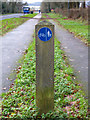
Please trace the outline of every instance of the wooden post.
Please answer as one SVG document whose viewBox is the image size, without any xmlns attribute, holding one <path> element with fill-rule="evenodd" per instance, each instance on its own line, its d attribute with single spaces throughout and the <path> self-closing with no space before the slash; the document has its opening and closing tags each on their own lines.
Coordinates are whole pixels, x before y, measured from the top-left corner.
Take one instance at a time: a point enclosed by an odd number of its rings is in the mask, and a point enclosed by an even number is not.
<svg viewBox="0 0 90 120">
<path fill-rule="evenodd" d="M 39 23 L 35 26 L 36 40 L 36 102 L 37 106 L 39 109 L 40 114 L 45 113 L 46 113 L 50 110 L 53 110 L 54 106 L 54 25 L 49 22 L 45 21 Z"/>
</svg>

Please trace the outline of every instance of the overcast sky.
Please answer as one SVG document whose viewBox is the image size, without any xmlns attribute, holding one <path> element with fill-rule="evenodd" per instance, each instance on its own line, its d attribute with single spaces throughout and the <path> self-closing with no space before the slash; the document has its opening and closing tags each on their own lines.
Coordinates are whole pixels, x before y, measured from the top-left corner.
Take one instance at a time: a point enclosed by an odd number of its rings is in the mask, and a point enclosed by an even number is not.
<svg viewBox="0 0 90 120">
<path fill-rule="evenodd" d="M 44 0 L 23 0 L 23 2 L 29 2 L 27 3 L 38 2 L 42 2 Z"/>
<path fill-rule="evenodd" d="M 34 2 L 42 2 L 44 0 L 23 0 L 23 2 L 33 3 Z M 60 0 L 52 0 L 56 2 L 62 1 Z M 90 0 L 85 0 L 86 1 L 90 1 Z M 80 1 L 78 0 L 77 0 L 78 2 Z M 67 0 L 62 0 L 65 1 Z M 66 1 L 68 2 L 69 0 Z M 71 0 L 73 1 L 75 0 Z M 83 0 L 82 0 L 82 1 L 83 1 Z"/>
</svg>

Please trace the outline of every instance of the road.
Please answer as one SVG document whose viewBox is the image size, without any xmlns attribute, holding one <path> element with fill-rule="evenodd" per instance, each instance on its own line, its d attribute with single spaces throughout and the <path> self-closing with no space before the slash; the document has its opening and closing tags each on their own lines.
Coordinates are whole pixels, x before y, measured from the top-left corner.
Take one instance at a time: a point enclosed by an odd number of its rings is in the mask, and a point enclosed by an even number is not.
<svg viewBox="0 0 90 120">
<path fill-rule="evenodd" d="M 0 16 L 0 20 L 2 20 L 12 18 L 17 18 L 24 15 L 23 13 L 15 13 L 17 14 L 12 14 L 4 15 Z"/>
<path fill-rule="evenodd" d="M 18 63 L 18 60 L 23 56 L 23 52 L 24 52 L 27 47 L 28 49 L 28 47 L 30 43 L 33 39 L 33 34 L 35 29 L 35 25 L 38 23 L 38 19 L 31 19 L 27 21 L 26 22 L 15 29 L 14 28 L 11 32 L 7 33 L 4 37 L 3 35 L 1 42 L 0 40 L 0 46 L 1 44 L 2 46 L 2 52 L 0 51 L 2 53 L 2 57 L 1 58 L 3 59 L 0 59 L 2 62 L 1 61 L 2 65 L 2 81 L 0 78 L 0 87 L 1 85 L 0 93 L 8 91 L 9 87 L 13 82 L 15 78 L 14 76 L 13 78 L 14 72 L 14 71 L 17 67 Z M 41 18 L 41 14 L 38 14 L 38 15 L 33 18 Z M 1 49 L 1 46 L 0 47 Z"/>
</svg>

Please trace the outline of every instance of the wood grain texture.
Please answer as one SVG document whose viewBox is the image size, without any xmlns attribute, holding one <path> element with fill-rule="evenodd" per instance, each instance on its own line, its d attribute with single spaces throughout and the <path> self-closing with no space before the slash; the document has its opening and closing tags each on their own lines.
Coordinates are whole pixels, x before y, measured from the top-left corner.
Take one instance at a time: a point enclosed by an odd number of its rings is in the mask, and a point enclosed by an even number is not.
<svg viewBox="0 0 90 120">
<path fill-rule="evenodd" d="M 54 106 L 54 25 L 50 24 L 52 23 L 47 22 L 43 21 L 45 22 L 41 22 L 41 25 L 40 23 L 35 26 L 36 42 L 36 103 L 38 107 L 39 109 L 40 107 L 40 113 L 46 113 L 50 110 L 53 110 Z M 48 27 L 52 32 L 52 38 L 48 41 L 44 42 L 46 41 L 41 41 L 38 36 L 38 31 L 42 28 L 44 27 Z"/>
</svg>

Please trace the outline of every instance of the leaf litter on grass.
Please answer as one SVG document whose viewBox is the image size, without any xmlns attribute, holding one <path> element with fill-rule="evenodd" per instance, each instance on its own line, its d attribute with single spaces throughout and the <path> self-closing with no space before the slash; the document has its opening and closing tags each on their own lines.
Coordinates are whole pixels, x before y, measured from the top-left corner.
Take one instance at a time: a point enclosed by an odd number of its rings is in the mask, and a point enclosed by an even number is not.
<svg viewBox="0 0 90 120">
<path fill-rule="evenodd" d="M 60 49 L 60 42 L 55 39 L 55 47 L 54 72 L 54 92 L 55 90 L 54 97 L 54 111 L 50 111 L 47 113 L 43 113 L 40 117 L 38 110 L 40 108 L 37 108 L 36 103 L 36 72 L 35 70 L 36 66 L 35 47 L 35 41 L 31 44 L 25 57 L 23 65 L 21 66 L 17 75 L 17 78 L 12 86 L 7 93 L 3 93 L 2 96 L 2 118 L 24 119 L 47 119 L 66 119 L 75 118 L 73 119 L 79 118 L 83 118 L 87 119 L 87 107 L 88 109 L 87 101 L 84 97 L 83 93 L 80 89 L 80 86 L 76 85 L 72 79 L 74 76 L 73 70 L 70 66 L 69 64 L 66 64 L 64 52 Z M 63 58 L 64 56 L 64 60 Z"/>
</svg>

